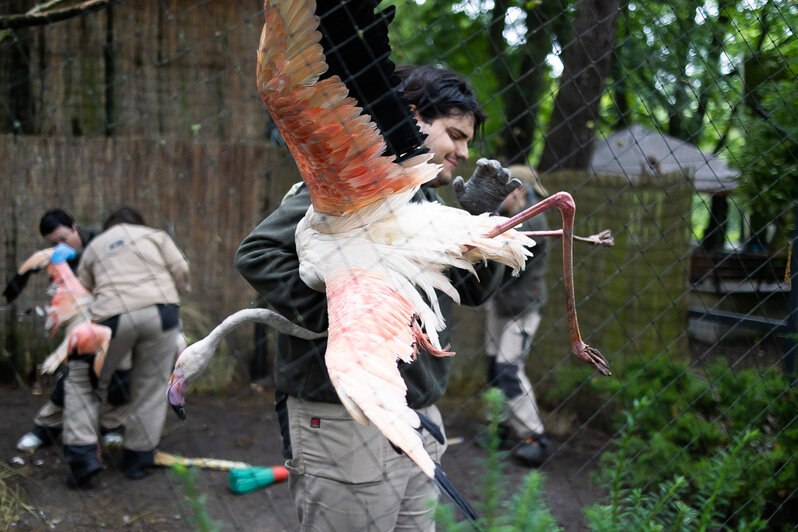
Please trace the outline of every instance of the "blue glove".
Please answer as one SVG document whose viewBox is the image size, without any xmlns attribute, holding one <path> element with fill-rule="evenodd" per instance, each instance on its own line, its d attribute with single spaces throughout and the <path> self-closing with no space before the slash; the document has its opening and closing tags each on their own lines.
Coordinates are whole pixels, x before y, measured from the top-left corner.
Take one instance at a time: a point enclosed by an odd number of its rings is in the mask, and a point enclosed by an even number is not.
<svg viewBox="0 0 798 532">
<path fill-rule="evenodd" d="M 54 250 L 51 257 L 51 262 L 54 264 L 58 264 L 66 261 L 73 258 L 77 255 L 76 251 L 68 245 L 63 243 L 55 246 Z"/>
</svg>

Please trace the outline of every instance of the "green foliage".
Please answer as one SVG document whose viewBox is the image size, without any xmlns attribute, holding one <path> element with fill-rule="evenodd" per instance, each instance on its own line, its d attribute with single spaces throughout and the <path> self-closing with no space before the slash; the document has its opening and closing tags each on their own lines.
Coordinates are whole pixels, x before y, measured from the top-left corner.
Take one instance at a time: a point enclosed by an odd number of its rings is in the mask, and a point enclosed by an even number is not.
<svg viewBox="0 0 798 532">
<path fill-rule="evenodd" d="M 720 509 L 742 478 L 745 470 L 740 466 L 739 458 L 743 451 L 757 436 L 757 430 L 745 432 L 734 444 L 729 451 L 722 450 L 713 457 L 705 470 L 698 478 L 697 491 L 690 493 L 688 478 L 680 474 L 663 481 L 653 488 L 628 487 L 627 475 L 636 467 L 629 454 L 633 438 L 632 433 L 639 419 L 650 403 L 645 399 L 634 402 L 632 413 L 626 413 L 626 421 L 620 437 L 619 449 L 612 457 L 603 472 L 612 487 L 606 504 L 597 504 L 585 509 L 586 520 L 591 529 L 598 532 L 620 530 L 658 531 L 667 528 L 672 530 L 703 531 L 728 526 L 725 521 L 726 514 Z M 762 530 L 766 524 L 763 520 L 756 519 L 749 523 L 742 519 L 737 523 L 736 530 Z"/>
<path fill-rule="evenodd" d="M 488 532 L 544 532 L 561 530 L 553 516 L 545 505 L 543 489 L 543 475 L 535 470 L 524 477 L 523 485 L 513 495 L 502 474 L 507 465 L 503 459 L 507 454 L 499 451 L 500 440 L 498 427 L 503 415 L 505 400 L 501 390 L 492 387 L 483 396 L 486 403 L 488 420 L 487 457 L 485 461 L 485 474 L 480 480 L 480 491 L 485 494 L 485 501 L 478 505 L 478 511 L 481 515 L 476 528 Z M 456 522 L 453 504 L 439 504 L 435 510 L 438 529 L 452 532 L 473 530 L 474 526 L 469 522 Z"/>
<path fill-rule="evenodd" d="M 640 359 L 617 369 L 615 379 L 588 380 L 582 373 L 583 400 L 605 405 L 616 429 L 622 429 L 618 448 L 602 455 L 602 470 L 596 479 L 604 485 L 621 480 L 624 490 L 641 490 L 645 494 L 675 487 L 676 480 L 683 476 L 687 484 L 678 488 L 679 500 L 690 501 L 689 506 L 702 509 L 710 505 L 718 515 L 705 518 L 709 520 L 724 516 L 726 527 L 755 526 L 760 518 L 767 516 L 769 529 L 789 528 L 798 518 L 791 505 L 782 505 L 784 497 L 790 496 L 798 482 L 798 464 L 795 459 L 795 450 L 798 446 L 798 426 L 794 410 L 796 394 L 777 369 L 732 371 L 725 363 L 713 364 L 700 375 L 686 364 L 674 363 L 662 355 L 647 361 Z M 622 411 L 631 408 L 641 397 L 650 397 L 644 407 L 634 407 L 634 423 Z M 565 372 L 563 386 L 572 386 L 580 381 L 578 372 Z M 622 478 L 617 476 L 620 465 L 624 467 Z M 604 509 L 595 509 L 600 515 Z"/>
<path fill-rule="evenodd" d="M 776 219 L 780 236 L 787 225 L 784 203 L 796 186 L 795 150 L 773 124 L 795 137 L 795 76 L 796 41 L 793 30 L 798 22 L 798 7 L 790 0 L 773 0 L 765 2 L 679 0 L 652 2 L 629 1 L 621 2 L 612 70 L 606 81 L 606 93 L 601 98 L 599 132 L 609 132 L 635 123 L 644 125 L 696 144 L 711 153 L 730 149 L 721 155 L 744 171 L 741 200 L 764 219 L 760 226 Z M 399 10 L 389 30 L 396 64 L 435 64 L 448 66 L 469 78 L 490 117 L 486 125 L 487 145 L 476 147 L 475 152 L 500 157 L 527 156 L 533 164 L 542 151 L 554 98 L 558 91 L 560 51 L 578 45 L 570 31 L 577 1 L 530 2 L 519 0 L 496 2 L 462 2 L 458 0 L 410 1 L 386 0 Z M 765 115 L 752 113 L 750 93 L 754 88 Z M 763 73 L 752 90 L 750 76 L 753 65 Z M 778 63 L 779 78 L 773 78 L 767 61 Z"/>
<path fill-rule="evenodd" d="M 223 523 L 212 519 L 207 509 L 207 494 L 201 494 L 197 491 L 195 483 L 196 468 L 191 468 L 178 464 L 174 464 L 171 468 L 171 473 L 176 480 L 182 484 L 183 491 L 186 496 L 186 501 L 193 514 L 188 517 L 189 522 L 195 525 L 198 532 L 220 532 L 223 528 Z"/>
<path fill-rule="evenodd" d="M 738 195 L 753 215 L 751 232 L 763 231 L 766 224 L 772 223 L 776 231 L 770 242 L 766 242 L 764 234 L 759 236 L 760 245 L 774 252 L 780 251 L 785 245 L 785 241 L 792 236 L 793 216 L 793 202 L 798 196 L 798 128 L 798 95 L 795 90 L 795 77 L 763 84 L 758 92 L 759 97 L 754 104 L 757 108 L 744 113 L 741 120 L 746 136 L 735 148 L 735 164 L 741 171 Z M 789 68 L 794 72 L 798 71 L 798 43 L 793 43 L 792 51 L 782 51 L 787 54 L 782 68 Z M 773 62 L 772 58 L 766 62 Z"/>
<path fill-rule="evenodd" d="M 464 2 L 448 0 L 419 2 L 390 0 L 384 3 L 397 5 L 397 15 L 390 27 L 393 59 L 397 64 L 434 64 L 448 67 L 467 77 L 474 87 L 479 100 L 489 117 L 485 126 L 486 144 L 475 147 L 475 153 L 508 157 L 521 152 L 541 150 L 545 127 L 535 127 L 545 123 L 551 111 L 558 78 L 552 75 L 551 65 L 540 59 L 553 51 L 554 43 L 562 41 L 570 25 L 573 0 L 546 2 L 513 1 L 491 4 L 487 2 Z M 511 122 L 513 130 L 528 129 L 532 136 L 527 145 L 522 146 L 508 138 L 507 129 Z M 510 22 L 506 14 L 510 11 L 521 18 L 520 22 Z M 529 28 L 529 20 L 538 21 L 540 27 Z M 497 43 L 492 35 L 504 33 Z M 513 90 L 516 86 L 521 89 L 520 93 Z M 544 45 L 538 44 L 542 37 Z M 540 60 L 542 64 L 532 66 Z"/>
</svg>

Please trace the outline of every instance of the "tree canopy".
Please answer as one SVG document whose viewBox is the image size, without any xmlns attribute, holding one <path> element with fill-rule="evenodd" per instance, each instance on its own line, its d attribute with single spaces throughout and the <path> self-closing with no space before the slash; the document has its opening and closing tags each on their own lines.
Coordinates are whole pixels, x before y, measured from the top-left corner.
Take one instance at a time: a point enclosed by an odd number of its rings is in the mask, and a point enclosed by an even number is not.
<svg viewBox="0 0 798 532">
<path fill-rule="evenodd" d="M 725 159 L 742 171 L 737 199 L 751 215 L 750 235 L 763 234 L 763 227 L 775 221 L 783 235 L 796 189 L 796 97 L 798 46 L 793 32 L 798 22 L 798 4 L 789 0 L 685 0 L 642 2 L 630 0 L 603 2 L 588 0 L 524 1 L 520 0 L 394 1 L 400 12 L 391 28 L 395 62 L 445 65 L 469 77 L 489 115 L 486 143 L 477 150 L 510 163 L 529 163 L 543 170 L 562 168 L 586 168 L 591 140 L 636 123 L 692 143 Z"/>
</svg>

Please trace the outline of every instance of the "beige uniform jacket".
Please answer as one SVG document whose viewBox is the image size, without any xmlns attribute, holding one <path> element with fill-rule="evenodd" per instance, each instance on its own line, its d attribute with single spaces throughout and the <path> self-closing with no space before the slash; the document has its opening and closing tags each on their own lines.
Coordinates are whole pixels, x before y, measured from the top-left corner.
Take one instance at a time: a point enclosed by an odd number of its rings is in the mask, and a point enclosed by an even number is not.
<svg viewBox="0 0 798 532">
<path fill-rule="evenodd" d="M 180 304 L 180 295 L 189 290 L 188 276 L 189 272 L 188 262 L 167 233 L 143 225 L 117 224 L 95 237 L 85 249 L 78 268 L 78 279 L 92 293 L 94 300 L 90 307 L 90 314 L 94 320 L 101 321 L 113 316 L 160 303 Z"/>
</svg>

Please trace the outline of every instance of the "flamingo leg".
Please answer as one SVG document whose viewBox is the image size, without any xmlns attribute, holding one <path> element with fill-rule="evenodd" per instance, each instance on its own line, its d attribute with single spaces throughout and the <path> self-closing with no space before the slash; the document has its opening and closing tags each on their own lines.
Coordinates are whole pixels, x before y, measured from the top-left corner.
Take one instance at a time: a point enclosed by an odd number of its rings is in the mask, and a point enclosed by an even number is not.
<svg viewBox="0 0 798 532">
<path fill-rule="evenodd" d="M 564 283 L 571 349 L 574 355 L 597 369 L 604 375 L 611 375 L 607 362 L 602 356 L 598 350 L 584 343 L 579 330 L 575 302 L 572 250 L 573 246 L 573 233 L 575 210 L 575 203 L 571 195 L 566 192 L 558 192 L 517 214 L 485 235 L 487 238 L 492 238 L 514 227 L 552 207 L 557 207 L 560 211 L 563 221 L 562 235 L 563 243 L 563 269 Z"/>
<path fill-rule="evenodd" d="M 574 240 L 585 242 L 597 246 L 604 246 L 609 247 L 614 245 L 614 239 L 611 234 L 610 230 L 605 230 L 585 238 L 577 235 L 573 235 Z M 547 237 L 562 238 L 563 232 L 560 228 L 560 230 L 534 231 L 521 231 L 522 234 L 533 239 L 539 237 Z"/>
</svg>

